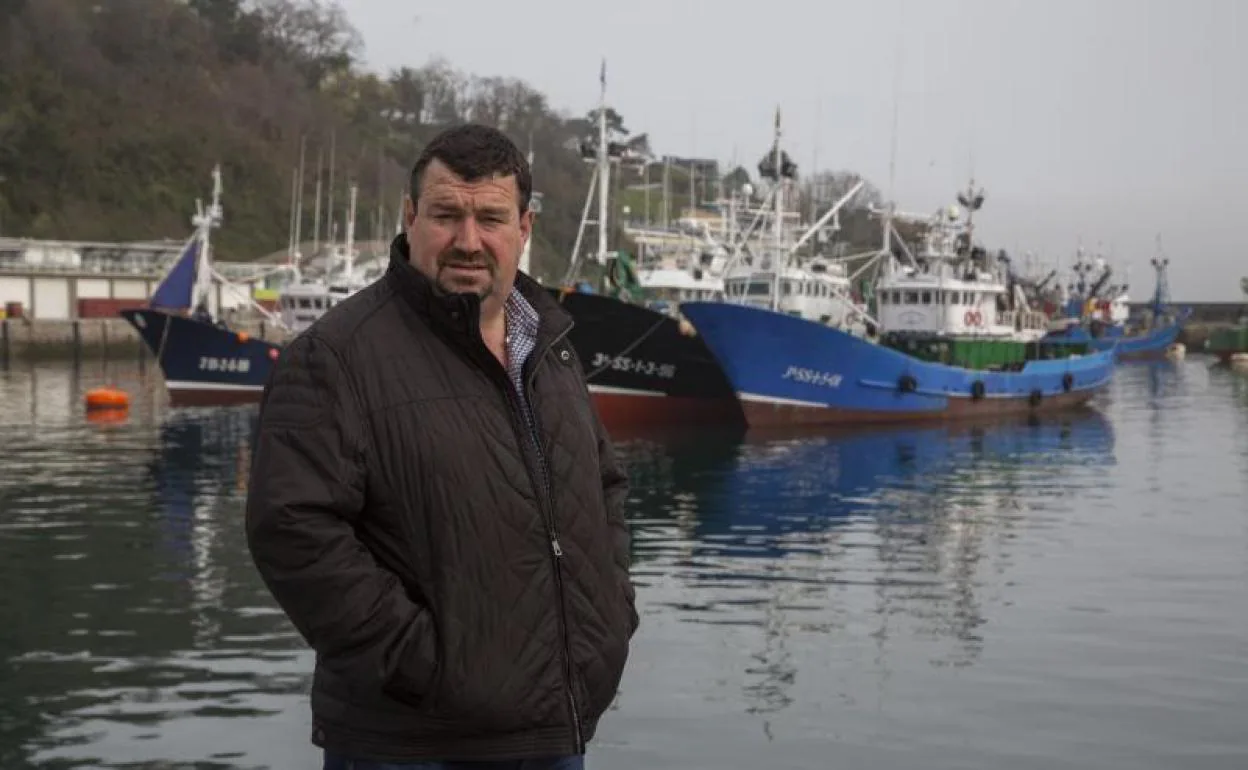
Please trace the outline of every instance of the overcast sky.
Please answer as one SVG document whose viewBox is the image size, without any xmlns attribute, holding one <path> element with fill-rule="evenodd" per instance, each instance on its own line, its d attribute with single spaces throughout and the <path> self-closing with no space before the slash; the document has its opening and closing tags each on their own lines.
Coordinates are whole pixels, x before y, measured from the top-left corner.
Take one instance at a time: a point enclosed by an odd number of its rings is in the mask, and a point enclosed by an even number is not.
<svg viewBox="0 0 1248 770">
<path fill-rule="evenodd" d="M 1248 220 L 1248 7 L 1231 0 L 861 0 L 851 1 L 638 0 L 608 3 L 597 0 L 482 0 L 461 4 L 420 0 L 341 0 L 365 40 L 367 64 L 379 70 L 422 65 L 437 55 L 471 74 L 517 76 L 546 94 L 554 107 L 582 114 L 597 104 L 600 60 L 607 57 L 609 99 L 632 131 L 649 133 L 656 152 L 739 160 L 752 170 L 769 144 L 776 105 L 782 109 L 786 148 L 805 172 L 817 152 L 819 167 L 860 171 L 887 193 L 895 92 L 898 114 L 895 196 L 903 210 L 926 213 L 951 200 L 973 174 L 988 196 L 979 221 L 985 244 L 1070 263 L 1079 241 L 1130 271 L 1133 298 L 1145 299 L 1155 285 L 1149 264 L 1158 232 L 1171 263 L 1171 286 L 1178 300 L 1238 300 L 1240 275 L 1248 275 L 1243 221 Z"/>
</svg>

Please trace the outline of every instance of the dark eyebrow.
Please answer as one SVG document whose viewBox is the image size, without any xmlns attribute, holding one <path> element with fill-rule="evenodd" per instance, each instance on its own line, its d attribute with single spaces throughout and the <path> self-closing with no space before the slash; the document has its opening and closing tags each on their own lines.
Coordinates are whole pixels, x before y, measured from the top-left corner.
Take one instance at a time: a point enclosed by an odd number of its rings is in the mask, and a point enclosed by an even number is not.
<svg viewBox="0 0 1248 770">
<path fill-rule="evenodd" d="M 508 217 L 513 208 L 509 205 L 490 205 L 479 207 L 478 212 L 483 215 L 502 217 Z"/>
<path fill-rule="evenodd" d="M 462 207 L 456 202 L 447 200 L 431 200 L 428 205 L 429 209 L 436 211 L 457 213 L 462 211 Z"/>
</svg>

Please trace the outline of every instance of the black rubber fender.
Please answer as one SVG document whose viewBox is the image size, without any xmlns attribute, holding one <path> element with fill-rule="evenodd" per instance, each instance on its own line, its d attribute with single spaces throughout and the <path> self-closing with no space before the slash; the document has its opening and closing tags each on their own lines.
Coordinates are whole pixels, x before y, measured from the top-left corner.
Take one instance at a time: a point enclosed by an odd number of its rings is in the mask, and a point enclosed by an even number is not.
<svg viewBox="0 0 1248 770">
<path fill-rule="evenodd" d="M 1073 376 L 1069 371 L 1063 375 L 1062 382 L 1062 387 L 1064 391 L 1068 393 L 1072 390 L 1074 382 Z"/>
<path fill-rule="evenodd" d="M 917 388 L 917 380 L 911 375 L 907 374 L 903 374 L 898 381 L 897 387 L 900 392 L 905 393 L 914 392 Z"/>
<path fill-rule="evenodd" d="M 985 386 L 982 380 L 976 380 L 971 384 L 970 393 L 973 400 L 979 400 L 983 398 L 985 394 Z"/>
<path fill-rule="evenodd" d="M 1029 395 L 1029 403 L 1032 407 L 1036 407 L 1041 403 L 1043 396 L 1041 390 L 1037 389 L 1033 389 Z"/>
</svg>

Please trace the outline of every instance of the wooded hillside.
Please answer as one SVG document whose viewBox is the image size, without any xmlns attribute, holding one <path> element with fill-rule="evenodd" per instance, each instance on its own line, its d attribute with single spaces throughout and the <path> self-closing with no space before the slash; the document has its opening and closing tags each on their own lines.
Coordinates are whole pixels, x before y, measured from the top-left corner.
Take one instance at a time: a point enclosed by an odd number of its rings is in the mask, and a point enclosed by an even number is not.
<svg viewBox="0 0 1248 770">
<path fill-rule="evenodd" d="M 545 198 L 534 247 L 534 272 L 549 278 L 561 275 L 574 240 L 591 170 L 567 143 L 585 135 L 589 121 L 560 113 L 536 90 L 514 78 L 469 76 L 442 62 L 380 75 L 363 68 L 361 38 L 334 3 L 313 0 L 0 0 L 0 234 L 44 238 L 122 240 L 186 237 L 194 199 L 208 196 L 212 165 L 223 164 L 225 221 L 217 239 L 221 259 L 251 259 L 286 248 L 291 227 L 291 194 L 302 146 L 305 156 L 302 240 L 312 240 L 317 163 L 323 162 L 327 189 L 331 147 L 335 161 L 331 199 L 340 236 L 350 179 L 359 184 L 357 239 L 390 236 L 409 168 L 427 139 L 445 125 L 471 120 L 500 126 L 524 149 L 533 149 L 535 185 Z M 687 176 L 672 174 L 673 212 L 688 198 Z M 329 237 L 328 212 L 321 212 L 321 241 Z M 868 227 L 861 236 L 878 239 L 878 228 Z"/>
</svg>

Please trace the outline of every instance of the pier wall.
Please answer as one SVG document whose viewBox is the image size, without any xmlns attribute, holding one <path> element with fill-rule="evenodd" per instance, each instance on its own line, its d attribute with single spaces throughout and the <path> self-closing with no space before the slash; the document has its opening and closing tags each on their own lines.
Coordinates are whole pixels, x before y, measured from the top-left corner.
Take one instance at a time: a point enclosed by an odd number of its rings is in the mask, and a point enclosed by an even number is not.
<svg viewBox="0 0 1248 770">
<path fill-rule="evenodd" d="M 1193 324 L 1210 324 L 1214 325 L 1225 324 L 1234 325 L 1240 317 L 1248 312 L 1248 303 L 1243 301 L 1233 302 L 1182 302 L 1176 301 L 1171 305 L 1190 309 L 1192 314 L 1189 320 Z M 1144 318 L 1149 312 L 1150 304 L 1142 302 L 1128 304 L 1131 319 Z"/>
<path fill-rule="evenodd" d="M 0 320 L 0 367 L 12 361 L 45 360 L 70 360 L 76 358 L 113 359 L 150 357 L 137 332 L 128 322 L 120 318 L 55 320 L 9 319 Z M 271 323 L 262 321 L 232 323 L 232 328 L 246 332 L 254 338 L 280 343 L 285 342 L 289 334 Z"/>
</svg>

